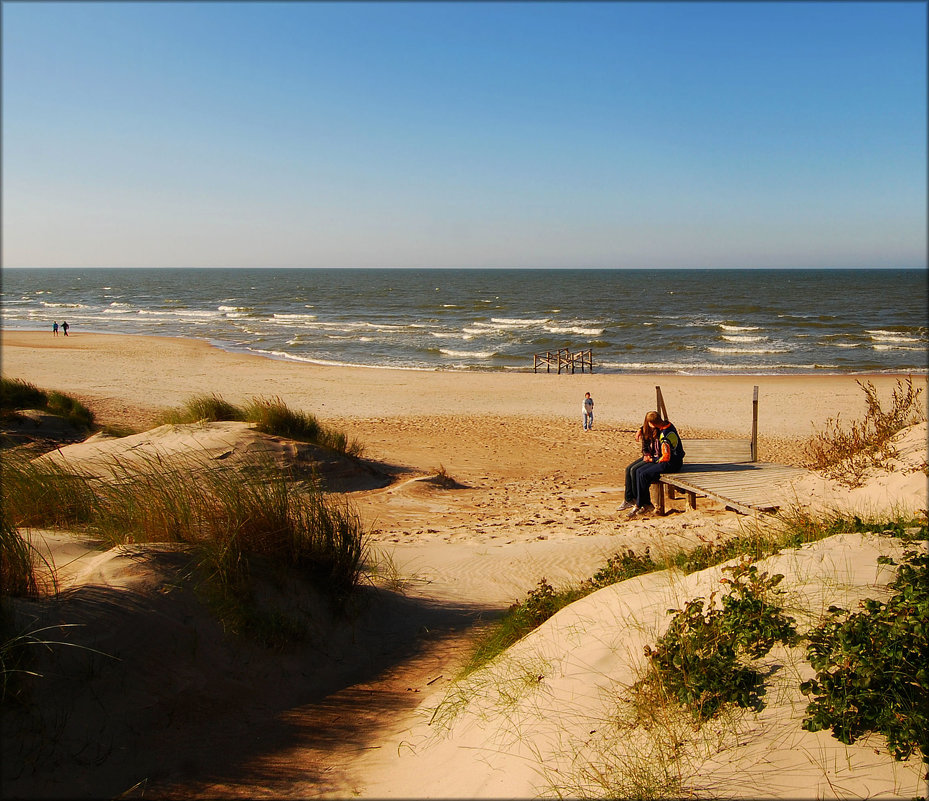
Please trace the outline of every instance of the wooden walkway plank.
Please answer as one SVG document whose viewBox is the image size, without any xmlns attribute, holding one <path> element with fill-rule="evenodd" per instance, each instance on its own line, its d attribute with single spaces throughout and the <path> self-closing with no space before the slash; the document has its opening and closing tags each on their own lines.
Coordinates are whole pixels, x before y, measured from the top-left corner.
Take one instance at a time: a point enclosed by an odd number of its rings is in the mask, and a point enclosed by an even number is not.
<svg viewBox="0 0 929 801">
<path fill-rule="evenodd" d="M 787 465 L 757 461 L 758 397 L 758 386 L 754 386 L 752 402 L 752 426 L 750 439 L 684 439 L 684 464 L 681 472 L 662 475 L 658 482 L 658 510 L 661 515 L 665 513 L 665 486 L 673 499 L 675 488 L 687 493 L 689 508 L 696 509 L 696 496 L 710 497 L 742 513 L 775 512 L 783 502 L 790 483 L 805 475 L 808 471 Z M 669 419 L 660 387 L 656 385 L 656 408 L 664 418 Z"/>
<path fill-rule="evenodd" d="M 659 484 L 659 512 L 664 513 L 663 485 L 680 490 L 688 494 L 691 508 L 695 508 L 695 496 L 710 497 L 726 505 L 744 513 L 768 512 L 777 510 L 783 502 L 783 486 L 805 475 L 807 471 L 792 466 L 763 462 L 719 463 L 712 465 L 696 465 L 688 464 L 685 457 L 685 465 L 681 472 L 662 475 Z"/>
</svg>

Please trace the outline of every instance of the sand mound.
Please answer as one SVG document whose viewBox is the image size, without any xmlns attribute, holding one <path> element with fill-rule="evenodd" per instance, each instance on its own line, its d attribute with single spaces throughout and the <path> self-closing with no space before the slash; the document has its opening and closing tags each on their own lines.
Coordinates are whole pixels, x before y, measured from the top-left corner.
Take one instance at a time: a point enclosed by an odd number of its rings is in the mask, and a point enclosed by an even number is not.
<svg viewBox="0 0 929 801">
<path fill-rule="evenodd" d="M 74 443 L 85 439 L 87 434 L 86 430 L 61 416 L 39 410 L 19 410 L 15 412 L 5 412 L 0 423 L 0 443 L 40 450 L 47 450 L 63 443 Z"/>
<path fill-rule="evenodd" d="M 709 795 L 723 792 L 726 797 L 804 798 L 918 795 L 921 788 L 919 759 L 897 764 L 881 749 L 880 737 L 845 747 L 827 732 L 809 733 L 800 728 L 806 704 L 798 684 L 813 675 L 801 648 L 776 648 L 761 662 L 767 685 L 766 707 L 760 714 L 745 712 L 714 721 L 697 731 L 685 721 L 673 720 L 648 732 L 624 727 L 619 697 L 642 674 L 644 645 L 653 644 L 671 620 L 666 610 L 720 590 L 721 566 L 686 576 L 665 572 L 639 577 L 599 591 L 567 607 L 481 670 L 423 702 L 418 723 L 398 735 L 396 745 L 366 759 L 359 769 L 369 780 L 366 792 L 374 797 L 513 798 L 579 794 L 621 798 L 648 782 L 659 796 L 669 791 L 668 779 L 680 770 L 685 786 Z M 805 631 L 832 603 L 851 608 L 860 598 L 878 596 L 894 570 L 877 562 L 879 555 L 900 555 L 900 541 L 871 535 L 841 535 L 761 561 L 759 569 L 784 574 L 788 608 Z"/>
<path fill-rule="evenodd" d="M 84 798 L 140 797 L 147 790 L 170 795 L 176 781 L 186 782 L 176 797 L 190 797 L 191 776 L 242 782 L 246 798 L 268 782 L 283 781 L 300 797 L 299 787 L 323 788 L 337 776 L 304 756 L 297 779 L 282 755 L 296 748 L 334 752 L 351 744 L 353 751 L 365 747 L 373 733 L 361 724 L 372 713 L 396 715 L 412 706 L 417 696 L 405 691 L 384 698 L 348 691 L 416 656 L 426 645 L 417 632 L 430 631 L 441 639 L 471 624 L 475 610 L 461 606 L 428 604 L 365 586 L 351 609 L 338 616 L 302 583 L 277 580 L 260 585 L 261 607 L 302 623 L 307 639 L 283 650 L 227 633 L 190 582 L 191 566 L 186 553 L 163 546 L 119 547 L 101 551 L 98 543 L 63 533 L 29 532 L 58 570 L 62 592 L 55 600 L 15 602 L 16 624 L 57 645 L 35 647 L 33 668 L 43 677 L 23 704 L 5 708 L 2 732 L 2 797 Z"/>
<path fill-rule="evenodd" d="M 929 449 L 929 424 L 924 422 L 904 429 L 891 440 L 897 455 L 885 465 L 870 468 L 862 478 L 860 487 L 846 487 L 817 473 L 810 473 L 792 484 L 789 492 L 796 500 L 796 505 L 807 508 L 816 514 L 838 512 L 865 518 L 884 515 L 911 515 L 929 508 L 929 476 L 926 469 Z"/>
<path fill-rule="evenodd" d="M 260 462 L 267 462 L 279 469 L 288 469 L 299 475 L 318 475 L 325 489 L 332 491 L 353 491 L 385 486 L 390 480 L 386 474 L 365 462 L 321 447 L 259 432 L 247 423 L 227 421 L 160 426 L 144 433 L 118 438 L 96 435 L 83 442 L 60 448 L 39 458 L 103 480 L 128 472 L 154 473 L 177 467 L 193 467 L 210 464 L 241 470 Z"/>
</svg>

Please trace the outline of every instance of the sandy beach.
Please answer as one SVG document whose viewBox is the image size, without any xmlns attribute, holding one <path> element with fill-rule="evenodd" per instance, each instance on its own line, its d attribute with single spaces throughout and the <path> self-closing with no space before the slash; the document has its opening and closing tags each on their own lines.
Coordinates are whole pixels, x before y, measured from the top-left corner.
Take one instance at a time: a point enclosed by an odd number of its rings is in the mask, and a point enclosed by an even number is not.
<svg viewBox="0 0 929 801">
<path fill-rule="evenodd" d="M 95 412 L 98 423 L 127 426 L 141 433 L 152 427 L 160 410 L 180 405 L 194 394 L 215 394 L 238 404 L 254 397 L 278 397 L 292 408 L 314 414 L 365 444 L 364 457 L 392 477 L 388 486 L 347 492 L 369 531 L 369 547 L 403 597 L 382 607 L 355 632 L 359 644 L 341 671 L 330 665 L 315 677 L 318 693 L 280 693 L 261 721 L 255 709 L 247 713 L 221 740 L 260 730 L 267 740 L 252 750 L 239 743 L 234 770 L 224 759 L 220 745 L 202 746 L 183 757 L 166 745 L 158 746 L 162 767 L 149 776 L 150 786 L 175 797 L 524 797 L 545 793 L 554 785 L 551 773 L 529 767 L 529 752 L 544 756 L 549 767 L 566 764 L 566 740 L 588 727 L 577 715 L 610 715 L 601 701 L 580 692 L 570 677 L 594 669 L 619 681 L 605 657 L 641 649 L 637 640 L 617 645 L 591 622 L 637 615 L 641 630 L 655 631 L 668 598 L 709 590 L 719 572 L 687 579 L 652 579 L 632 590 L 632 597 L 601 590 L 534 633 L 509 660 L 544 659 L 552 694 L 536 698 L 516 716 L 525 724 L 525 738 L 513 738 L 509 713 L 496 723 L 493 701 L 474 692 L 468 709 L 437 746 L 423 719 L 450 687 L 479 624 L 526 595 L 543 576 L 556 585 L 582 580 L 620 549 L 651 547 L 653 554 L 717 541 L 749 525 L 746 518 L 703 498 L 695 511 L 673 501 L 668 516 L 629 520 L 616 509 L 622 501 L 623 466 L 638 454 L 633 435 L 646 412 L 655 407 L 655 387 L 660 386 L 670 417 L 685 438 L 749 437 L 752 425 L 752 387 L 759 386 L 759 459 L 800 467 L 802 443 L 831 419 L 855 420 L 864 414 L 865 397 L 856 380 L 870 381 L 887 399 L 901 376 L 889 375 L 684 376 L 405 371 L 321 366 L 233 354 L 195 340 L 74 333 L 55 339 L 48 333 L 2 332 L 2 375 L 75 395 Z M 915 766 L 896 766 L 886 758 L 867 760 L 873 748 L 845 748 L 824 734 L 786 741 L 782 721 L 803 713 L 785 701 L 731 748 L 731 757 L 714 763 L 706 778 L 739 796 L 758 797 L 758 786 L 744 782 L 743 769 L 788 765 L 794 778 L 771 789 L 771 797 L 825 797 L 835 777 L 824 764 L 846 759 L 839 795 L 909 796 L 915 786 Z M 909 434 L 896 472 L 876 477 L 859 491 L 842 490 L 813 475 L 794 491 L 825 506 L 878 513 L 926 508 L 925 426 Z M 817 584 L 822 564 L 832 565 L 831 579 L 859 595 L 875 583 L 877 556 L 894 548 L 862 538 L 822 547 L 824 556 L 774 565 L 808 583 L 807 595 L 829 602 Z M 64 582 L 133 588 L 124 553 L 106 556 L 61 535 L 43 535 Z M 132 775 L 125 762 L 81 786 L 88 794 L 109 793 Z M 199 710 L 224 697 L 219 689 L 192 682 Z M 589 391 L 595 400 L 595 425 L 588 433 L 581 426 L 581 401 Z M 269 678 L 282 684 L 293 666 L 288 660 L 266 662 Z M 444 470 L 460 487 L 446 491 L 422 479 Z M 38 795 L 63 795 L 52 779 L 13 787 L 38 789 Z M 592 633 L 584 646 L 568 646 L 580 618 Z M 548 726 L 549 703 L 575 721 Z M 786 758 L 799 749 L 816 750 L 817 760 Z M 835 562 L 852 566 L 836 579 Z M 398 636 L 416 648 L 398 648 Z"/>
</svg>

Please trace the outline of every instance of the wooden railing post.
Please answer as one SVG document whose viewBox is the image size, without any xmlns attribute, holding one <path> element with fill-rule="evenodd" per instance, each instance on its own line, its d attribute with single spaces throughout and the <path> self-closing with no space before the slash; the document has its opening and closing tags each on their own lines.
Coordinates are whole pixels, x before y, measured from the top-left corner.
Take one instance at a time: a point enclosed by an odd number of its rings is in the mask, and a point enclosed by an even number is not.
<svg viewBox="0 0 929 801">
<path fill-rule="evenodd" d="M 660 386 L 656 386 L 656 411 L 661 415 L 662 419 L 667 420 L 668 416 L 661 391 Z"/>
<path fill-rule="evenodd" d="M 759 387 L 756 385 L 753 390 L 752 415 L 752 428 L 751 451 L 751 457 L 752 461 L 757 461 L 758 457 L 757 445 L 758 427 L 758 405 Z"/>
</svg>

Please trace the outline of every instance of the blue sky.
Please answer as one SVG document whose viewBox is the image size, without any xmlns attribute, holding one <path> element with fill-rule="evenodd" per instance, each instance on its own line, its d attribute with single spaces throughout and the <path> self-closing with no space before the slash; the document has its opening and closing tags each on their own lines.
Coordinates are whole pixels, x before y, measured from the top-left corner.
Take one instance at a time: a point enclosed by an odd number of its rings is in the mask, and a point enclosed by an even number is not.
<svg viewBox="0 0 929 801">
<path fill-rule="evenodd" d="M 3 266 L 556 267 L 927 267 L 927 5 L 923 2 L 651 2 L 103 3 L 3 2 Z"/>
</svg>

